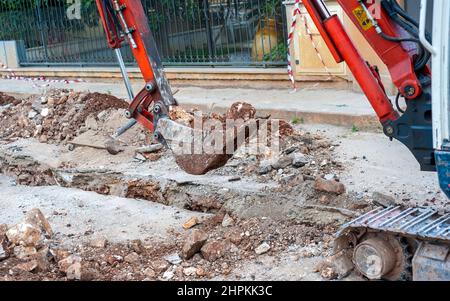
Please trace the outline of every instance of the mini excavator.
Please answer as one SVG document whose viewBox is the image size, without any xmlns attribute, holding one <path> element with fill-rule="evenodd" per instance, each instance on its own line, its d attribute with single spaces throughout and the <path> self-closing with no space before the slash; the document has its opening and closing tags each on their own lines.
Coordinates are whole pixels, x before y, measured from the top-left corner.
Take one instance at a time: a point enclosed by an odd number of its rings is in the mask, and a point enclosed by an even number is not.
<svg viewBox="0 0 450 301">
<path fill-rule="evenodd" d="M 344 11 L 388 68 L 393 82 L 399 91 L 395 99 L 390 99 L 383 86 L 377 67 L 369 64 L 360 54 L 337 15 L 332 15 L 323 0 L 302 0 L 304 9 L 310 16 L 333 57 L 339 63 L 345 62 L 359 84 L 377 115 L 387 137 L 401 142 L 411 151 L 423 171 L 437 171 L 441 187 L 445 194 L 450 198 L 450 125 L 449 121 L 450 67 L 450 0 L 433 0 L 433 35 L 426 31 L 428 0 L 421 0 L 420 22 L 415 21 L 395 0 L 337 0 Z M 369 280 L 450 280 L 450 213 L 429 207 L 407 208 L 394 205 L 375 209 L 342 226 L 335 241 L 336 258 L 344 266 L 350 266 Z M 137 123 L 152 131 L 156 139 L 166 144 L 167 138 L 174 139 L 183 132 L 180 125 L 168 118 L 169 109 L 177 104 L 165 74 L 143 5 L 140 0 L 96 0 L 109 47 L 116 52 L 131 102 L 125 116 L 131 121 L 115 133 L 115 139 Z M 129 45 L 142 73 L 145 83 L 141 91 L 134 97 L 121 54 L 120 49 L 125 44 Z M 225 164 L 230 155 L 199 155 L 195 158 L 188 158 L 190 166 L 182 166 L 188 173 L 201 174 Z M 402 98 L 406 103 L 406 110 L 399 103 Z M 205 166 L 194 166 L 199 162 Z"/>
</svg>

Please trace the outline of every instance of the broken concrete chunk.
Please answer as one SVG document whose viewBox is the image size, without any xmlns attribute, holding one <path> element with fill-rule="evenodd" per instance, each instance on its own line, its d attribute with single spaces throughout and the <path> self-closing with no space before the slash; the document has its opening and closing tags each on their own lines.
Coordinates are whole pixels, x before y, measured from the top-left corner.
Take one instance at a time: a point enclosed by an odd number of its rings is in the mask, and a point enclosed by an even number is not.
<svg viewBox="0 0 450 301">
<path fill-rule="evenodd" d="M 255 253 L 258 255 L 261 255 L 267 253 L 271 248 L 269 244 L 265 242 L 264 242 L 255 249 Z"/>
<path fill-rule="evenodd" d="M 132 264 L 135 264 L 140 262 L 140 256 L 135 252 L 133 252 L 124 257 L 124 261 Z"/>
<path fill-rule="evenodd" d="M 163 258 L 170 263 L 170 264 L 175 265 L 181 264 L 182 260 L 178 254 L 179 253 L 175 253 L 168 255 Z"/>
<path fill-rule="evenodd" d="M 335 179 L 336 177 L 336 175 L 334 174 L 326 174 L 324 177 L 324 179 L 330 181 Z"/>
<path fill-rule="evenodd" d="M 396 204 L 396 200 L 392 197 L 388 195 L 378 192 L 374 192 L 372 195 L 372 197 L 374 204 L 384 207 L 395 206 Z"/>
<path fill-rule="evenodd" d="M 183 274 L 186 276 L 195 276 L 197 273 L 197 268 L 193 267 L 188 267 L 183 270 Z"/>
<path fill-rule="evenodd" d="M 0 261 L 1 261 L 9 257 L 8 254 L 2 245 L 1 243 L 0 246 Z"/>
<path fill-rule="evenodd" d="M 208 239 L 208 235 L 204 232 L 200 230 L 194 228 L 186 240 L 183 246 L 182 251 L 182 255 L 185 260 L 189 259 L 193 256 L 198 252 L 199 252 L 202 247 Z"/>
<path fill-rule="evenodd" d="M 251 104 L 244 102 L 237 102 L 233 104 L 232 104 L 226 115 L 226 119 L 230 119 L 234 120 L 241 119 L 245 121 L 247 121 L 251 119 L 254 119 L 256 114 L 256 110 Z"/>
<path fill-rule="evenodd" d="M 137 239 L 138 240 L 134 240 L 129 243 L 129 247 L 135 252 L 138 254 L 141 254 L 143 252 L 144 248 L 144 247 L 141 240 Z"/>
<path fill-rule="evenodd" d="M 152 267 L 154 271 L 158 274 L 159 274 L 165 271 L 169 268 L 170 264 L 167 261 L 159 259 L 152 262 Z"/>
<path fill-rule="evenodd" d="M 76 262 L 68 267 L 66 271 L 66 276 L 68 280 L 81 280 L 82 278 L 82 266 L 80 262 Z"/>
<path fill-rule="evenodd" d="M 336 254 L 326 259 L 319 264 L 316 269 L 320 274 L 323 278 L 331 280 L 337 279 L 341 279 L 346 277 L 354 270 L 354 266 L 350 258 L 345 253 L 345 251 L 341 251 Z"/>
<path fill-rule="evenodd" d="M 36 208 L 35 208 L 26 213 L 25 222 L 29 223 L 29 224 L 37 226 L 47 237 L 51 237 L 53 234 L 53 232 L 50 225 L 48 221 L 40 210 Z"/>
<path fill-rule="evenodd" d="M 98 130 L 98 124 L 94 116 L 90 115 L 92 116 L 88 116 L 85 122 L 85 125 L 87 128 L 95 131 Z"/>
<path fill-rule="evenodd" d="M 14 226 L 7 231 L 6 235 L 9 241 L 13 244 L 17 246 L 21 245 L 24 246 L 35 246 L 39 244 L 42 240 L 42 233 L 39 227 L 35 225 L 28 223 L 21 223 Z"/>
<path fill-rule="evenodd" d="M 20 246 L 15 246 L 13 250 L 14 255 L 19 259 L 25 259 L 38 253 L 35 247 L 31 246 L 26 246 L 18 245 Z"/>
<path fill-rule="evenodd" d="M 143 272 L 145 276 L 146 276 L 150 278 L 155 278 L 156 276 L 156 275 L 155 271 L 151 268 L 146 268 Z"/>
<path fill-rule="evenodd" d="M 229 227 L 234 225 L 234 221 L 232 217 L 228 214 L 226 214 L 223 219 L 222 224 L 223 227 Z"/>
<path fill-rule="evenodd" d="M 30 110 L 32 111 L 29 111 L 28 116 L 29 119 L 32 119 L 36 117 L 38 113 L 34 110 Z"/>
<path fill-rule="evenodd" d="M 105 238 L 99 237 L 101 238 L 96 238 L 90 241 L 89 244 L 91 247 L 96 248 L 105 248 L 107 244 L 107 240 Z"/>
<path fill-rule="evenodd" d="M 38 265 L 37 261 L 35 260 L 31 260 L 31 261 L 23 263 L 21 263 L 17 265 L 13 268 L 14 271 L 18 271 L 31 272 L 37 269 Z"/>
<path fill-rule="evenodd" d="M 305 155 L 301 153 L 294 153 L 290 155 L 292 158 L 292 165 L 296 168 L 300 168 L 304 166 L 310 162 L 309 158 Z"/>
<path fill-rule="evenodd" d="M 68 270 L 68 268 L 74 264 L 78 264 L 77 263 L 81 264 L 81 257 L 80 257 L 76 255 L 71 255 L 66 258 L 58 262 L 58 266 L 60 271 L 66 274 Z"/>
<path fill-rule="evenodd" d="M 329 181 L 321 179 L 317 179 L 315 182 L 314 187 L 317 191 L 319 191 L 331 193 L 339 195 L 345 193 L 345 186 L 341 183 L 333 180 Z"/>
<path fill-rule="evenodd" d="M 265 161 L 261 161 L 259 166 L 258 173 L 260 175 L 264 175 L 268 173 L 273 170 L 272 163 L 272 161 L 268 160 L 263 160 Z"/>
<path fill-rule="evenodd" d="M 293 158 L 290 156 L 283 156 L 277 159 L 272 165 L 273 169 L 284 169 L 289 166 L 292 165 L 293 161 Z"/>
</svg>

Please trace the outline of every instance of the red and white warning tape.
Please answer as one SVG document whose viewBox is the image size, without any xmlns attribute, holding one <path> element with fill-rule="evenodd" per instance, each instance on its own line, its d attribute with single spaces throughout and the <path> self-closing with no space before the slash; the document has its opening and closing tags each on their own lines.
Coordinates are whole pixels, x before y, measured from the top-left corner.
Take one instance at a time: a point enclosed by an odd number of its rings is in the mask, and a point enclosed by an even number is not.
<svg viewBox="0 0 450 301">
<path fill-rule="evenodd" d="M 287 63 L 288 75 L 293 85 L 294 90 L 296 89 L 296 85 L 295 78 L 292 66 L 291 49 L 291 45 L 294 39 L 294 35 L 297 21 L 297 14 L 301 14 L 300 7 L 300 0 L 296 0 L 294 7 L 292 16 L 291 21 L 291 25 L 290 30 L 288 35 L 287 46 L 287 58 L 288 62 Z"/>
<path fill-rule="evenodd" d="M 303 22 L 305 27 L 306 32 L 320 61 L 328 75 L 331 77 L 333 76 L 330 71 L 324 60 L 324 59 L 319 50 L 316 43 L 314 41 L 313 35 L 308 24 L 306 17 L 301 12 L 300 6 L 301 0 L 295 0 L 295 2 L 291 21 L 291 25 L 287 43 L 288 49 L 287 57 L 288 61 L 288 74 L 291 81 L 295 91 L 296 89 L 296 84 L 295 77 L 292 65 L 291 48 L 294 37 L 296 27 L 297 23 L 297 16 L 299 15 Z"/>
<path fill-rule="evenodd" d="M 28 81 L 32 83 L 33 87 L 38 88 L 46 87 L 50 85 L 52 83 L 63 83 L 67 84 L 84 82 L 83 80 L 79 79 L 75 80 L 71 80 L 63 79 L 62 80 L 56 79 L 47 79 L 43 76 L 35 78 L 25 77 L 21 76 L 17 76 L 15 72 L 5 64 L 4 63 L 0 61 L 0 68 L 8 72 L 10 74 L 3 75 L 2 78 L 6 79 L 24 81 Z"/>
</svg>

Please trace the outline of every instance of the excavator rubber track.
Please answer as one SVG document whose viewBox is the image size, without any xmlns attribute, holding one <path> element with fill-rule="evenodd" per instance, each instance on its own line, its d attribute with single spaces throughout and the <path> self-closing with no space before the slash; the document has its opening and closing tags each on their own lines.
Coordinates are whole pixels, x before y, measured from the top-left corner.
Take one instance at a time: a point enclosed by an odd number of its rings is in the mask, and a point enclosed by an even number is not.
<svg viewBox="0 0 450 301">
<path fill-rule="evenodd" d="M 379 207 L 343 225 L 336 235 L 335 246 L 335 253 L 343 254 L 347 261 L 351 261 L 355 269 L 368 279 L 375 280 L 381 279 L 390 280 L 450 280 L 450 213 L 424 207 L 414 208 L 404 208 L 400 206 L 390 206 L 385 208 Z"/>
</svg>

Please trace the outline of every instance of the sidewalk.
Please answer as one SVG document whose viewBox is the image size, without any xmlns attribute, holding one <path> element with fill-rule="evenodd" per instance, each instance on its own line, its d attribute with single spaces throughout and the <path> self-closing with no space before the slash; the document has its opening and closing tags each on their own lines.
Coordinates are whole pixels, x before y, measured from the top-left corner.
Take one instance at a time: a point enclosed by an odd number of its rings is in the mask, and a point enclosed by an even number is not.
<svg viewBox="0 0 450 301">
<path fill-rule="evenodd" d="M 173 87 L 174 92 L 178 90 L 176 98 L 181 105 L 186 108 L 191 108 L 195 107 L 204 111 L 212 110 L 223 113 L 234 101 L 243 101 L 251 103 L 257 108 L 259 116 L 270 115 L 275 118 L 281 118 L 289 120 L 296 118 L 301 122 L 310 123 L 323 123 L 342 126 L 350 126 L 354 125 L 360 128 L 371 128 L 378 127 L 379 123 L 369 103 L 363 94 L 345 90 L 321 89 L 320 85 L 307 84 L 306 87 L 295 92 L 290 89 L 271 89 L 217 88 L 185 87 Z M 73 84 L 52 84 L 52 87 L 59 88 L 73 89 L 77 91 L 84 91 L 88 90 L 92 92 L 108 93 L 121 98 L 127 98 L 126 90 L 123 84 L 92 82 L 84 82 Z M 29 82 L 5 80 L 0 80 L 0 92 L 34 94 L 43 90 L 36 88 Z M 135 95 L 142 88 L 142 84 L 133 84 Z"/>
</svg>

